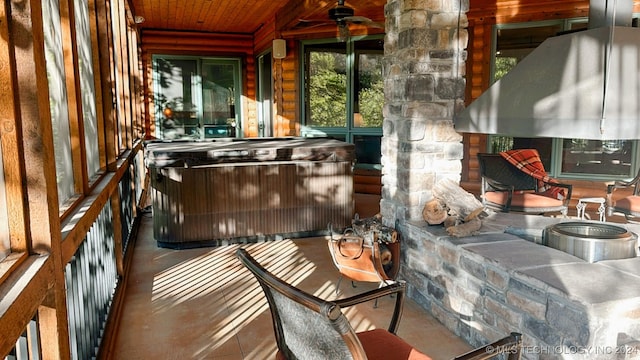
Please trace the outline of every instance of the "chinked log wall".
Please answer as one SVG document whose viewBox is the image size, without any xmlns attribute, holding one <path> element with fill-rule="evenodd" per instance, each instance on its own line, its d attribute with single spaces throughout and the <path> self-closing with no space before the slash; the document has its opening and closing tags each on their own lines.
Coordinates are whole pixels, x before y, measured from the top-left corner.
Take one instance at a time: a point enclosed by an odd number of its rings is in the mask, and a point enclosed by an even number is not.
<svg viewBox="0 0 640 360">
<path fill-rule="evenodd" d="M 466 65 L 467 71 L 465 97 L 465 102 L 468 104 L 481 95 L 483 91 L 489 87 L 491 68 L 493 27 L 497 24 L 503 24 L 542 21 L 582 17 L 588 17 L 589 7 L 589 1 L 582 0 L 566 1 L 559 2 L 555 1 L 539 2 L 532 4 L 510 0 L 480 0 L 472 3 L 467 14 L 469 22 L 469 32 L 468 55 Z M 464 156 L 462 170 L 461 185 L 467 190 L 476 194 L 480 193 L 480 179 L 477 153 L 487 151 L 487 135 L 477 134 L 464 134 Z M 575 205 L 580 197 L 605 196 L 607 182 L 601 181 L 585 181 L 567 180 L 574 185 L 571 208 L 575 210 Z M 622 197 L 629 194 L 619 191 L 614 198 Z M 640 11 L 640 5 L 636 2 L 634 12 Z"/>
</svg>

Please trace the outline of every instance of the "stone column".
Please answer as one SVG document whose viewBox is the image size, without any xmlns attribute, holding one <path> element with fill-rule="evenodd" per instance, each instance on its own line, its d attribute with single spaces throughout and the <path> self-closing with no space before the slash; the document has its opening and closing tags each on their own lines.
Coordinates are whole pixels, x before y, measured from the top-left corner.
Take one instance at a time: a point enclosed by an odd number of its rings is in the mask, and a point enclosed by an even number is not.
<svg viewBox="0 0 640 360">
<path fill-rule="evenodd" d="M 385 6 L 386 28 L 384 56 L 385 96 L 382 148 L 382 174 L 383 190 L 381 204 L 381 211 L 386 225 L 391 226 L 397 221 L 422 220 L 422 209 L 425 203 L 432 198 L 431 190 L 437 181 L 445 177 L 460 182 L 463 151 L 462 136 L 454 130 L 453 117 L 464 105 L 466 47 L 468 42 L 466 13 L 469 6 L 469 0 L 389 0 Z"/>
</svg>

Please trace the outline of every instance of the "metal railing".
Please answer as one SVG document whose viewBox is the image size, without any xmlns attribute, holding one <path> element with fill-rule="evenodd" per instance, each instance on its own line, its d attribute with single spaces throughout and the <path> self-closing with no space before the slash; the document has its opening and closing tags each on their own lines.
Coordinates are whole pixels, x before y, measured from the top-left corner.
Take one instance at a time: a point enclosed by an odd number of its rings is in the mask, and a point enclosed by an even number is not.
<svg viewBox="0 0 640 360">
<path fill-rule="evenodd" d="M 115 289 L 118 283 L 118 275 L 116 270 L 113 219 L 113 214 L 110 201 L 107 203 L 90 229 L 85 240 L 65 269 L 65 276 L 70 345 L 72 359 L 90 359 L 96 356 L 107 316 L 109 312 Z"/>
<path fill-rule="evenodd" d="M 29 323 L 24 332 L 16 342 L 15 348 L 5 358 L 5 360 L 36 360 L 41 359 L 39 332 L 37 320 L 34 318 Z"/>
</svg>

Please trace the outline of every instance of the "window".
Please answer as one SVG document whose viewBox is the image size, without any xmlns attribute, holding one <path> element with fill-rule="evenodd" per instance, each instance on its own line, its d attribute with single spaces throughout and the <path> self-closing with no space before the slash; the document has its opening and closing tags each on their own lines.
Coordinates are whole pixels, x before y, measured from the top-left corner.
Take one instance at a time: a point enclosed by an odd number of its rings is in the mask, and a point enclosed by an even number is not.
<svg viewBox="0 0 640 360">
<path fill-rule="evenodd" d="M 240 101 L 240 60 L 207 58 L 154 56 L 153 60 L 154 72 L 154 93 L 157 130 L 156 136 L 163 139 L 199 139 L 241 136 L 240 129 L 241 110 Z"/>
<path fill-rule="evenodd" d="M 491 136 L 489 141 L 490 151 L 497 152 L 510 149 L 527 148 L 536 148 L 540 154 L 542 162 L 549 173 L 557 177 L 593 178 L 594 176 L 605 179 L 622 178 L 632 177 L 635 173 L 636 146 L 635 141 L 625 140 L 605 141 L 581 139 L 521 138 L 515 138 L 507 136 Z M 534 23 L 501 25 L 496 27 L 495 34 L 495 46 L 493 68 L 493 80 L 497 81 L 547 38 L 568 31 L 574 31 L 586 28 L 586 19 L 550 21 Z"/>
<path fill-rule="evenodd" d="M 382 110 L 384 100 L 382 62 L 383 56 L 383 43 L 381 38 L 373 37 L 348 42 L 310 43 L 304 45 L 305 114 L 302 135 L 307 136 L 326 135 L 356 144 L 356 167 L 371 168 L 379 167 L 381 162 Z"/>
</svg>

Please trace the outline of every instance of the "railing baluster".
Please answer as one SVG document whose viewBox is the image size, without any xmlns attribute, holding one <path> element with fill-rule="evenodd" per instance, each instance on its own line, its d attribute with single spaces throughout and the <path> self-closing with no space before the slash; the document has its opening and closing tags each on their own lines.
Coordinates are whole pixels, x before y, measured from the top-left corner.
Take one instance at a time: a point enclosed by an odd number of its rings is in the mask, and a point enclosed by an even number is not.
<svg viewBox="0 0 640 360">
<path fill-rule="evenodd" d="M 95 358 L 101 343 L 106 320 L 111 309 L 114 293 L 119 281 L 116 264 L 114 232 L 119 231 L 123 236 L 123 254 L 126 253 L 129 238 L 132 234 L 134 219 L 133 207 L 142 194 L 142 179 L 145 174 L 137 174 L 143 157 L 139 156 L 134 158 L 134 163 L 121 179 L 117 190 L 121 200 L 120 209 L 114 209 L 121 213 L 121 228 L 114 229 L 112 204 L 108 201 L 87 233 L 86 237 L 64 270 L 66 288 L 67 308 L 71 358 L 82 360 Z M 35 319 L 25 329 L 25 333 L 18 339 L 12 352 L 6 356 L 3 360 L 40 360 L 41 356 L 38 323 Z M 131 179 L 135 179 L 135 185 L 131 184 Z"/>
</svg>

